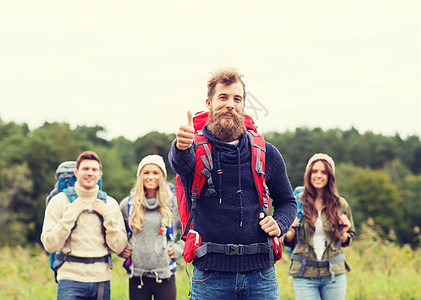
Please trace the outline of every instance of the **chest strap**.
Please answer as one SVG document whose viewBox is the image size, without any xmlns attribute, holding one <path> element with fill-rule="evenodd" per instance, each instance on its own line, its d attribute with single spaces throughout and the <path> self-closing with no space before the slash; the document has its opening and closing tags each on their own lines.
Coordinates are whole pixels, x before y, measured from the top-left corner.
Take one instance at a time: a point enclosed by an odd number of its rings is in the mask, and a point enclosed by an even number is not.
<svg viewBox="0 0 421 300">
<path fill-rule="evenodd" d="M 326 260 L 314 260 L 305 258 L 299 255 L 293 253 L 292 255 L 291 253 L 291 260 L 295 260 L 301 262 L 302 264 L 297 274 L 299 278 L 300 277 L 303 277 L 306 266 L 313 266 L 317 268 L 322 268 L 329 267 L 329 271 L 331 274 L 332 283 L 336 283 L 335 274 L 333 271 L 333 264 L 336 263 L 340 262 L 345 261 L 345 255 L 343 254 L 340 255 Z"/>
<path fill-rule="evenodd" d="M 201 246 L 195 250 L 197 258 L 199 258 L 209 253 L 219 253 L 229 255 L 250 255 L 262 253 L 268 254 L 273 250 L 265 243 L 258 243 L 246 245 L 240 244 L 222 244 L 206 242 Z"/>
</svg>

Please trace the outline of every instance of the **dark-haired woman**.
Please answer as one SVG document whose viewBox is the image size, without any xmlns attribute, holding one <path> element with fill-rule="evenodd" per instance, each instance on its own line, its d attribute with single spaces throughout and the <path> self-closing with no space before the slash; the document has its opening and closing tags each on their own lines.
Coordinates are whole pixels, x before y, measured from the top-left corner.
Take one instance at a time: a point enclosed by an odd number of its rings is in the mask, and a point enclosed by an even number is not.
<svg viewBox="0 0 421 300">
<path fill-rule="evenodd" d="M 349 246 L 355 235 L 355 229 L 350 206 L 347 201 L 338 194 L 335 181 L 335 165 L 333 159 L 325 154 L 317 153 L 309 159 L 304 176 L 304 187 L 297 188 L 295 193 L 298 201 L 298 214 L 293 224 L 285 236 L 284 241 L 286 245 L 292 248 L 291 261 L 289 275 L 293 276 L 293 285 L 295 298 L 309 300 L 313 299 L 332 300 L 345 299 L 347 284 L 346 273 L 351 270 L 346 262 L 342 247 Z"/>
</svg>

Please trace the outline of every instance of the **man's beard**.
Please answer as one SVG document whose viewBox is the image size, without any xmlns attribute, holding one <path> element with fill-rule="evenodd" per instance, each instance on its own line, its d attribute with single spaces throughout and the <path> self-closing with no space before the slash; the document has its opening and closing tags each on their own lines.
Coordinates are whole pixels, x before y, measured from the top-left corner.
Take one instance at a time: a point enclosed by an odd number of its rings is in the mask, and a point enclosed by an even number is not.
<svg viewBox="0 0 421 300">
<path fill-rule="evenodd" d="M 245 128 L 243 118 L 243 114 L 239 114 L 234 110 L 229 111 L 227 110 L 219 111 L 215 112 L 211 109 L 209 119 L 207 123 L 207 126 L 211 133 L 218 139 L 224 142 L 231 142 L 236 140 L 245 132 Z M 227 119 L 222 115 L 227 113 L 232 115 L 232 119 Z"/>
</svg>

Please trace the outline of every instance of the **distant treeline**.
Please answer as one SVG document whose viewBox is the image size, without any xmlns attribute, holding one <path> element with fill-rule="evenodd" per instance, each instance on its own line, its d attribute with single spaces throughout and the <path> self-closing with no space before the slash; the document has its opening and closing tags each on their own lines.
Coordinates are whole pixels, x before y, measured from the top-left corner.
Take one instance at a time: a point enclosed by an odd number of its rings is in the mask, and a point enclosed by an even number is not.
<svg viewBox="0 0 421 300">
<path fill-rule="evenodd" d="M 0 232 L 0 246 L 39 242 L 45 206 L 45 197 L 53 187 L 55 170 L 62 161 L 75 159 L 79 153 L 85 150 L 92 150 L 98 153 L 103 163 L 103 185 L 106 192 L 119 201 L 128 194 L 135 181 L 137 165 L 143 156 L 154 153 L 163 156 L 166 161 L 170 181 L 174 180 L 175 175 L 170 168 L 167 161 L 167 154 L 176 134 L 166 134 L 153 131 L 133 141 L 120 137 L 109 140 L 100 137 L 105 128 L 98 126 L 79 126 L 72 130 L 68 123 L 47 123 L 31 132 L 26 124 L 6 123 L 0 120 Z M 266 140 L 276 146 L 284 157 L 292 186 L 301 185 L 307 159 L 316 152 L 323 152 L 332 156 L 337 164 L 337 181 L 339 193 L 351 203 L 357 230 L 364 221 L 373 220 L 383 237 L 400 243 L 410 243 L 413 247 L 419 244 L 419 229 L 421 221 L 421 145 L 419 136 L 411 136 L 403 139 L 398 135 L 392 137 L 368 132 L 362 134 L 353 128 L 346 130 L 333 129 L 325 131 L 321 129 L 298 128 L 294 131 L 265 133 Z"/>
</svg>

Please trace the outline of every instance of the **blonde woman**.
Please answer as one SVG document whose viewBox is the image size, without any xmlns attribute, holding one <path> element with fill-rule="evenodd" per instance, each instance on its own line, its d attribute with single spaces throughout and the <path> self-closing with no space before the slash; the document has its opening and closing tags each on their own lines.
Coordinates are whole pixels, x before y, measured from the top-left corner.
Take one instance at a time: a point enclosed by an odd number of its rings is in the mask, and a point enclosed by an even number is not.
<svg viewBox="0 0 421 300">
<path fill-rule="evenodd" d="M 166 180 L 167 173 L 163 159 L 160 155 L 149 155 L 142 159 L 137 169 L 137 181 L 129 196 L 122 200 L 120 207 L 128 230 L 128 244 L 123 253 L 126 260 L 125 265 L 129 275 L 129 293 L 130 299 L 152 299 L 153 294 L 155 300 L 166 299 L 176 299 L 175 260 L 182 256 L 183 246 L 183 241 L 175 242 L 176 230 L 181 228 L 181 225 L 174 195 L 168 187 Z"/>
</svg>

